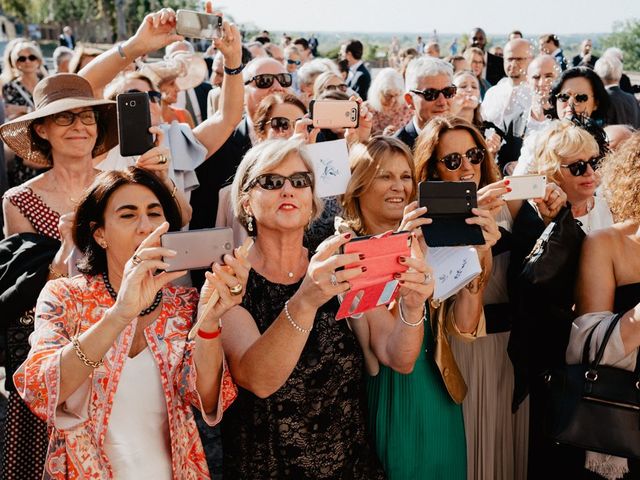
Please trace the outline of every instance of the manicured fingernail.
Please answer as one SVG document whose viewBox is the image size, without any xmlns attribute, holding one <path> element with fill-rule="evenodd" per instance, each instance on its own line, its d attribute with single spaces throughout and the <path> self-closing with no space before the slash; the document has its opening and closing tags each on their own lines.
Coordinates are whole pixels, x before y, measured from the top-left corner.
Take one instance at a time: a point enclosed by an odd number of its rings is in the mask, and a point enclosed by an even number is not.
<svg viewBox="0 0 640 480">
<path fill-rule="evenodd" d="M 402 256 L 401 255 L 398 259 L 399 262 L 402 263 L 406 263 L 406 257 Z"/>
<path fill-rule="evenodd" d="M 367 271 L 367 267 L 366 266 L 362 266 L 361 268 L 362 272 L 366 272 Z"/>
<path fill-rule="evenodd" d="M 399 279 L 401 276 L 401 274 L 399 273 L 394 273 L 393 276 L 394 279 Z"/>
<path fill-rule="evenodd" d="M 512 190 L 512 188 L 508 187 L 507 188 L 507 192 L 511 192 Z"/>
<path fill-rule="evenodd" d="M 510 183 L 510 180 L 504 180 L 504 184 L 507 185 L 511 184 Z"/>
<path fill-rule="evenodd" d="M 405 281 L 404 280 L 400 280 L 399 283 L 402 285 L 404 285 Z"/>
<path fill-rule="evenodd" d="M 346 239 L 350 239 L 352 235 L 351 233 L 346 233 L 345 235 L 344 233 L 344 238 Z"/>
<path fill-rule="evenodd" d="M 361 261 L 365 259 L 365 255 L 361 253 L 359 254 L 359 258 Z"/>
</svg>

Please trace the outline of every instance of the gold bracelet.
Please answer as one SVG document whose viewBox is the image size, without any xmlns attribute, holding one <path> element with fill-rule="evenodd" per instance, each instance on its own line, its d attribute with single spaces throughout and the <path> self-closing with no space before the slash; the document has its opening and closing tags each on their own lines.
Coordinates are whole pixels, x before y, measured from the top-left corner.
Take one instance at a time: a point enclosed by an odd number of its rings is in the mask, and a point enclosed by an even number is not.
<svg viewBox="0 0 640 480">
<path fill-rule="evenodd" d="M 94 369 L 99 367 L 103 365 L 103 360 L 95 361 L 90 360 L 86 355 L 81 349 L 79 341 L 76 335 L 72 339 L 72 343 L 76 353 L 78 357 L 85 365 Z"/>
<path fill-rule="evenodd" d="M 53 269 L 53 263 L 49 264 L 48 269 L 50 273 L 54 280 L 55 279 L 62 278 L 66 278 L 67 276 L 66 274 L 62 274 L 58 272 Z"/>
<path fill-rule="evenodd" d="M 174 181 L 170 178 L 169 179 L 173 186 L 171 193 L 171 197 L 174 199 L 176 198 L 177 188 L 177 187 Z"/>
</svg>

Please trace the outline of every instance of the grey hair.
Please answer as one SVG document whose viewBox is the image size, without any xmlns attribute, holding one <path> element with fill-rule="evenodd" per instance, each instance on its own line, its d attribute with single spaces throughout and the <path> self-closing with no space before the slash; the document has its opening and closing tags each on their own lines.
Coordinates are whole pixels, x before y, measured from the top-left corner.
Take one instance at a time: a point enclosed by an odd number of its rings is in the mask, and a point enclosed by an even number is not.
<svg viewBox="0 0 640 480">
<path fill-rule="evenodd" d="M 381 97 L 387 92 L 391 90 L 396 90 L 400 92 L 404 92 L 404 81 L 401 74 L 396 69 L 390 68 L 383 68 L 376 76 L 371 84 L 368 94 L 368 103 L 377 111 L 382 111 Z"/>
<path fill-rule="evenodd" d="M 605 85 L 615 83 L 616 85 L 620 81 L 622 74 L 622 64 L 619 59 L 618 59 L 613 56 L 606 56 L 597 60 L 594 66 L 594 70 L 597 75 L 603 79 Z"/>
<path fill-rule="evenodd" d="M 58 46 L 54 51 L 52 56 L 55 67 L 56 73 L 59 69 L 60 65 L 65 57 L 66 56 L 70 57 L 73 56 L 73 50 L 68 47 L 64 46 Z"/>
<path fill-rule="evenodd" d="M 249 191 L 245 191 L 250 184 L 260 175 L 275 169 L 291 155 L 296 154 L 301 158 L 309 172 L 313 172 L 312 162 L 304 150 L 305 143 L 303 141 L 286 139 L 273 139 L 263 141 L 252 148 L 247 152 L 237 169 L 231 188 L 231 199 L 234 215 L 246 230 L 248 216 L 244 208 L 249 199 Z M 316 195 L 315 186 L 315 178 L 313 178 L 312 190 L 313 198 L 312 216 L 311 221 L 319 217 L 324 207 L 323 201 Z"/>
<path fill-rule="evenodd" d="M 449 79 L 450 82 L 453 77 L 453 66 L 444 60 L 426 56 L 422 56 L 414 59 L 408 64 L 405 76 L 406 90 L 407 91 L 418 88 L 420 80 L 426 77 L 431 77 L 439 75 L 446 75 Z"/>
<path fill-rule="evenodd" d="M 601 58 L 603 57 L 607 57 L 611 56 L 616 58 L 622 62 L 623 62 L 623 58 L 624 56 L 623 52 L 620 48 L 616 47 L 610 47 L 605 50 Z"/>
<path fill-rule="evenodd" d="M 316 59 L 304 64 L 298 69 L 297 76 L 299 83 L 306 86 L 312 86 L 319 75 L 325 72 L 334 70 L 331 65 L 326 62 L 327 59 Z M 333 72 L 339 75 L 339 72 L 335 71 Z"/>
</svg>

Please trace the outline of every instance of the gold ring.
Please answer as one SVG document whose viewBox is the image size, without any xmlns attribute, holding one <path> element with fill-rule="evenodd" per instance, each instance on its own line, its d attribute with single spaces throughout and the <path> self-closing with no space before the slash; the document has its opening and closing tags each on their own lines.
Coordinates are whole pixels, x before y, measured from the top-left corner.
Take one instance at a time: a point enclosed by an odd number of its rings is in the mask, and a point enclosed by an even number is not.
<svg viewBox="0 0 640 480">
<path fill-rule="evenodd" d="M 142 259 L 136 254 L 134 254 L 131 260 L 132 260 L 133 265 L 135 266 L 139 265 L 142 261 Z"/>
<path fill-rule="evenodd" d="M 158 163 L 161 164 L 166 164 L 168 162 L 168 158 L 163 154 L 160 154 L 158 155 L 159 159 Z"/>
<path fill-rule="evenodd" d="M 230 288 L 230 293 L 233 295 L 238 295 L 243 291 L 243 287 L 242 284 L 239 283 L 234 286 Z"/>
</svg>

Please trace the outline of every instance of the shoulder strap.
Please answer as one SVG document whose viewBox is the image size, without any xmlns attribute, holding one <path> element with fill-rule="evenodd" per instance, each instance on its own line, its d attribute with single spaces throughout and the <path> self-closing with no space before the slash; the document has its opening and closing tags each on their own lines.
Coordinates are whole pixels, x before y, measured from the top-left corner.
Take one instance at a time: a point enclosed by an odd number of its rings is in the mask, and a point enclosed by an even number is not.
<svg viewBox="0 0 640 480">
<path fill-rule="evenodd" d="M 615 315 L 615 316 L 608 327 L 596 354 L 592 367 L 597 367 L 600 363 L 609 340 L 614 329 L 618 323 L 622 315 L 620 313 Z M 583 354 L 583 363 L 586 364 L 588 363 L 589 352 L 592 336 L 594 332 L 596 327 L 594 326 L 590 332 L 584 347 Z"/>
</svg>

